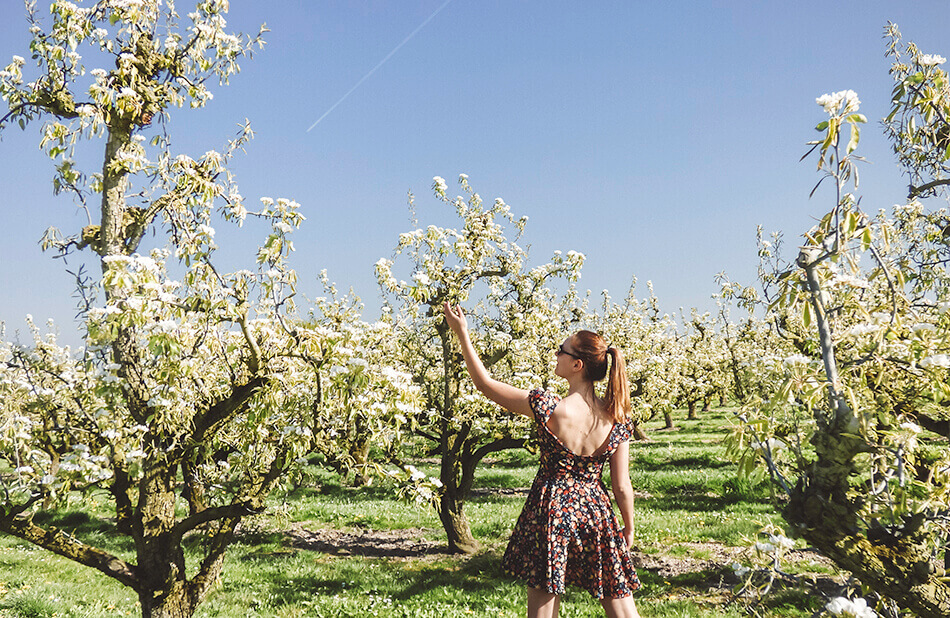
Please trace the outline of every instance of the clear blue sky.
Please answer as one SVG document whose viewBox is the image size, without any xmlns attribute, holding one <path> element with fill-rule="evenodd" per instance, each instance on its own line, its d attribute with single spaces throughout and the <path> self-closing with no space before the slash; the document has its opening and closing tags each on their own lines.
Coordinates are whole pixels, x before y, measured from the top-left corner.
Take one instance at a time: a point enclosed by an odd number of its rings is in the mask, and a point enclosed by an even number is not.
<svg viewBox="0 0 950 618">
<path fill-rule="evenodd" d="M 806 197 L 817 179 L 813 162 L 798 163 L 823 113 L 814 98 L 829 91 L 855 89 L 869 118 L 860 150 L 871 162 L 862 172 L 863 207 L 873 211 L 902 200 L 907 191 L 876 121 L 887 113 L 891 86 L 881 32 L 889 19 L 926 52 L 950 56 L 950 6 L 945 0 L 806 2 L 733 1 L 597 2 L 522 0 L 452 0 L 342 102 L 335 104 L 443 5 L 446 0 L 274 1 L 231 0 L 230 27 L 250 33 L 266 21 L 268 45 L 201 111 L 176 114 L 171 125 L 179 150 L 196 156 L 222 145 L 246 116 L 258 134 L 234 167 L 243 193 L 252 205 L 261 196 L 296 198 L 308 219 L 296 236 L 296 265 L 304 295 L 319 295 L 315 275 L 324 267 L 341 288 L 354 287 L 374 319 L 378 298 L 372 264 L 391 253 L 399 233 L 410 228 L 405 197 L 410 189 L 417 195 L 422 224 L 452 222 L 430 196 L 431 177 L 444 176 L 454 194 L 458 174 L 464 172 L 485 199 L 500 197 L 530 219 L 525 238 L 537 263 L 558 248 L 587 254 L 581 286 L 623 297 L 632 276 L 652 281 L 665 311 L 695 305 L 708 310 L 717 271 L 752 283 L 756 266 L 755 229 L 784 230 L 791 243 L 829 203 L 829 194 Z M 39 123 L 25 131 L 8 130 L 0 142 L 0 181 L 3 242 L 0 247 L 0 315 L 10 338 L 28 312 L 40 321 L 52 316 L 73 343 L 71 284 L 62 262 L 40 252 L 37 242 L 47 225 L 73 232 L 84 223 L 67 197 L 52 197 L 51 166 L 37 149 Z M 28 54 L 26 25 L 19 0 L 1 0 L 0 59 Z M 225 258 L 234 268 L 253 265 L 254 228 L 236 235 L 218 232 Z M 181 14 L 191 10 L 188 1 L 177 1 Z"/>
</svg>

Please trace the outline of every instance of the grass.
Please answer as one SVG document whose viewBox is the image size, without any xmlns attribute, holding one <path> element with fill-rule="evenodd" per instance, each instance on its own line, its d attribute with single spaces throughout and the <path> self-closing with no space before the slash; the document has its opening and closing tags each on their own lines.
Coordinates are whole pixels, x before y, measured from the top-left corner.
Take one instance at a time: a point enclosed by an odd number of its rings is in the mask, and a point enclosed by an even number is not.
<svg viewBox="0 0 950 618">
<path fill-rule="evenodd" d="M 482 550 L 473 556 L 459 557 L 436 553 L 414 558 L 373 558 L 316 551 L 293 544 L 285 532 L 292 526 L 314 531 L 330 529 L 354 533 L 370 530 L 397 531 L 435 544 L 446 540 L 434 510 L 398 501 L 385 483 L 363 488 L 346 487 L 335 474 L 316 467 L 309 468 L 307 485 L 276 499 L 270 514 L 254 518 L 227 554 L 224 576 L 196 615 L 211 618 L 251 617 L 372 616 L 451 618 L 458 616 L 523 616 L 525 600 L 524 586 L 501 572 L 500 561 L 509 533 L 523 505 L 525 496 L 489 490 L 528 487 L 536 470 L 537 458 L 522 451 L 501 454 L 482 463 L 475 485 L 479 490 L 466 505 L 466 512 Z M 638 545 L 644 557 L 676 561 L 715 561 L 714 546 L 745 546 L 766 523 L 779 523 L 767 486 L 736 482 L 734 465 L 723 459 L 720 439 L 725 435 L 731 412 L 717 409 L 695 421 L 679 421 L 677 431 L 657 431 L 659 424 L 646 424 L 651 442 L 631 444 L 631 471 L 634 489 L 642 494 L 636 504 Z M 92 618 L 139 615 L 134 593 L 96 572 L 37 549 L 11 537 L 0 537 L 0 618 Z M 737 617 L 746 615 L 738 604 L 726 605 L 722 588 L 710 593 L 708 583 L 723 578 L 723 569 L 696 569 L 665 576 L 645 568 L 639 572 L 644 585 L 636 600 L 644 616 L 682 617 L 703 616 Z M 126 538 L 112 534 L 109 524 L 74 510 L 48 515 L 50 522 L 125 558 L 132 552 Z M 761 616 L 810 616 L 815 609 L 807 594 L 786 590 L 758 608 Z M 561 602 L 561 617 L 603 616 L 599 603 L 585 592 L 571 589 Z M 419 467 L 432 475 L 435 469 L 422 463 Z"/>
</svg>

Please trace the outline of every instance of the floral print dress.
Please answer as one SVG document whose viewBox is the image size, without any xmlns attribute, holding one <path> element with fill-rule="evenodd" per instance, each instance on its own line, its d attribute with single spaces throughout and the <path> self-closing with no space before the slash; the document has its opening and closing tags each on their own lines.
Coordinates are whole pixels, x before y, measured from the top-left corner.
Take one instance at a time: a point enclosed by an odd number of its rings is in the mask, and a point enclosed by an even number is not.
<svg viewBox="0 0 950 618">
<path fill-rule="evenodd" d="M 596 598 L 629 596 L 640 584 L 622 535 L 622 531 L 602 479 L 603 466 L 622 441 L 630 440 L 630 423 L 614 424 L 608 437 L 606 451 L 590 456 L 581 456 L 573 453 L 549 430 L 546 423 L 559 401 L 558 395 L 536 388 L 529 394 L 529 402 L 538 425 L 540 456 L 540 466 L 522 512 L 512 533 L 502 564 L 504 569 L 530 586 L 555 594 L 564 594 L 566 584 L 577 585 L 587 590 Z"/>
</svg>

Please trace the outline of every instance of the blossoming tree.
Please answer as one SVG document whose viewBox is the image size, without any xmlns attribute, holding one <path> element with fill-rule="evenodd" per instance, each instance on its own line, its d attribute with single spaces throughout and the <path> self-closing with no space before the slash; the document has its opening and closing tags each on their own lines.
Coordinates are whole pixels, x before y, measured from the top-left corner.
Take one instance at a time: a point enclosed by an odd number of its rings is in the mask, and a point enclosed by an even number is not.
<svg viewBox="0 0 950 618">
<path fill-rule="evenodd" d="M 747 407 L 744 430 L 790 498 L 783 512 L 794 531 L 877 593 L 920 616 L 950 616 L 950 586 L 946 581 L 947 539 L 950 534 L 950 455 L 947 450 L 950 351 L 950 277 L 945 267 L 950 259 L 947 208 L 927 210 L 920 199 L 946 195 L 950 156 L 950 85 L 942 57 L 922 53 L 912 44 L 902 46 L 895 25 L 888 28 L 894 80 L 893 107 L 884 124 L 911 183 L 909 203 L 869 216 L 850 187 L 857 187 L 856 150 L 863 118 L 855 92 L 841 91 L 817 99 L 829 116 L 816 127 L 822 136 L 811 144 L 824 185 L 833 192 L 833 206 L 807 234 L 793 264 L 782 261 L 778 245 L 761 253 L 770 267 L 763 271 L 764 300 L 769 303 L 769 318 L 799 353 L 789 355 L 779 367 L 783 380 L 771 399 Z M 784 448 L 781 453 L 767 447 L 780 431 Z"/>
<path fill-rule="evenodd" d="M 434 178 L 434 193 L 439 200 L 454 209 L 462 224 L 458 230 L 431 225 L 400 235 L 393 260 L 383 258 L 376 264 L 378 281 L 392 303 L 401 351 L 400 362 L 422 391 L 423 411 L 415 416 L 416 434 L 429 443 L 440 458 L 439 489 L 436 506 L 452 551 L 470 552 L 477 548 L 464 509 L 478 463 L 489 453 L 524 446 L 529 424 L 484 399 L 466 376 L 463 359 L 442 316 L 443 302 L 462 303 L 466 309 L 474 342 L 489 370 L 498 378 L 523 388 L 546 386 L 551 377 L 553 353 L 565 333 L 572 295 L 558 296 L 551 287 L 557 279 L 567 284 L 576 280 L 584 258 L 579 253 L 558 254 L 548 263 L 528 269 L 526 251 L 506 236 L 505 224 L 512 225 L 520 238 L 528 218 L 515 219 L 501 198 L 487 207 L 462 174 L 459 181 L 466 197 L 448 198 L 446 181 L 439 177 Z M 398 280 L 394 271 L 412 273 L 407 280 Z"/>
<path fill-rule="evenodd" d="M 145 617 L 190 617 L 220 574 L 224 553 L 243 517 L 261 510 L 267 496 L 300 457 L 315 450 L 334 450 L 326 417 L 346 402 L 342 387 L 321 383 L 321 376 L 341 366 L 350 380 L 361 368 L 344 349 L 353 336 L 328 322 L 307 327 L 294 310 L 296 275 L 286 262 L 293 247 L 290 234 L 302 219 L 295 201 L 263 198 L 259 209 L 248 209 L 228 169 L 229 158 L 252 136 L 248 126 L 221 152 L 210 150 L 198 159 L 174 153 L 169 133 L 173 107 L 203 107 L 211 98 L 209 82 L 226 80 L 261 41 L 225 32 L 226 0 L 204 0 L 182 20 L 171 3 L 157 0 L 102 0 L 86 8 L 67 1 L 51 3 L 51 23 L 45 28 L 28 2 L 34 68 L 18 56 L 0 73 L 0 94 L 10 107 L 0 119 L 0 130 L 42 121 L 40 145 L 55 163 L 54 189 L 71 195 L 88 215 L 89 225 L 66 236 L 51 228 L 43 242 L 48 249 L 98 260 L 100 275 L 79 277 L 85 346 L 73 351 L 32 326 L 32 343 L 0 343 L 0 530 L 98 570 L 135 590 Z M 115 532 L 128 538 L 132 559 L 120 558 L 62 530 L 37 523 L 32 516 L 44 507 L 89 508 L 82 498 L 93 492 L 110 496 Z M 271 230 L 258 250 L 255 271 L 222 272 L 215 264 L 215 223 L 241 225 L 248 216 L 264 221 Z M 398 374 L 381 372 L 366 379 L 383 390 L 389 419 L 414 400 L 413 388 Z M 140 254 L 140 245 L 147 230 L 165 231 L 167 244 Z M 94 150 L 92 144 L 103 145 L 93 171 L 83 170 L 81 156 Z M 183 541 L 196 534 L 204 540 L 186 553 Z M 88 59 L 104 61 L 107 68 L 86 68 Z"/>
<path fill-rule="evenodd" d="M 723 338 L 717 330 L 715 322 L 709 313 L 700 314 L 696 309 L 692 309 L 689 316 L 682 315 L 683 332 L 679 341 L 679 368 L 674 400 L 678 405 L 687 407 L 687 418 L 693 420 L 697 418 L 697 406 L 702 402 L 704 410 L 708 410 L 714 396 L 728 390 L 728 375 L 725 371 L 726 351 Z"/>
</svg>

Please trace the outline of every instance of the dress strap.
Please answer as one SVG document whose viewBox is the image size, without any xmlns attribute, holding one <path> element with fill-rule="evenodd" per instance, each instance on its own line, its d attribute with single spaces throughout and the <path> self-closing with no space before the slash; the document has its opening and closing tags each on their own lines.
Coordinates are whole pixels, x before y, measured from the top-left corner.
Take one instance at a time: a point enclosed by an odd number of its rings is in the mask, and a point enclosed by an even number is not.
<svg viewBox="0 0 950 618">
<path fill-rule="evenodd" d="M 558 396 L 550 392 L 540 388 L 536 388 L 529 393 L 529 405 L 534 414 L 536 421 L 540 424 L 544 425 L 550 417 L 559 400 Z"/>
</svg>

